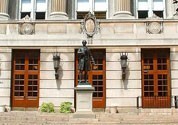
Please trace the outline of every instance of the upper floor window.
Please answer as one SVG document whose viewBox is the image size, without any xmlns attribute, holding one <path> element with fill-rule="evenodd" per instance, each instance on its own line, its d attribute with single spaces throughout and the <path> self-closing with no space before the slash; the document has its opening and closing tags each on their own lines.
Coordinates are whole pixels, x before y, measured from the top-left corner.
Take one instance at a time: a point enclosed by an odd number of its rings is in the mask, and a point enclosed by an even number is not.
<svg viewBox="0 0 178 125">
<path fill-rule="evenodd" d="M 21 7 L 20 5 L 20 14 L 19 18 L 21 19 L 25 17 L 27 14 L 30 18 L 35 19 L 45 19 L 47 14 L 46 15 L 47 7 L 47 0 L 21 0 L 20 3 Z"/>
<path fill-rule="evenodd" d="M 86 14 L 90 11 L 91 12 L 95 15 L 97 19 L 106 19 L 107 11 L 108 7 L 106 6 L 108 6 L 107 1 L 109 0 L 76 0 L 77 8 L 76 15 L 77 19 L 83 19 Z"/>
<path fill-rule="evenodd" d="M 152 17 L 153 15 L 154 14 L 159 17 L 162 18 L 166 17 L 165 16 L 165 0 L 136 0 L 137 2 L 137 17 L 139 18 L 143 18 Z"/>
</svg>

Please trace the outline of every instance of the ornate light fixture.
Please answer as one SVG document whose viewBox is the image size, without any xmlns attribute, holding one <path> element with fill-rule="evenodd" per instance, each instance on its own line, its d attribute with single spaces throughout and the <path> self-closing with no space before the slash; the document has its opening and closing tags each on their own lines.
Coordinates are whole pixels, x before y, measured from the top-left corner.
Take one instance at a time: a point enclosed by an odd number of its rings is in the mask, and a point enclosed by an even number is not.
<svg viewBox="0 0 178 125">
<path fill-rule="evenodd" d="M 60 59 L 61 59 L 59 55 L 56 53 L 53 55 L 53 60 L 55 72 L 55 79 L 58 79 L 59 77 L 58 71 L 59 69 Z"/>
<path fill-rule="evenodd" d="M 121 53 L 120 58 L 121 62 L 122 74 L 122 79 L 125 80 L 126 76 L 126 72 L 127 64 L 128 54 L 126 53 Z"/>
</svg>

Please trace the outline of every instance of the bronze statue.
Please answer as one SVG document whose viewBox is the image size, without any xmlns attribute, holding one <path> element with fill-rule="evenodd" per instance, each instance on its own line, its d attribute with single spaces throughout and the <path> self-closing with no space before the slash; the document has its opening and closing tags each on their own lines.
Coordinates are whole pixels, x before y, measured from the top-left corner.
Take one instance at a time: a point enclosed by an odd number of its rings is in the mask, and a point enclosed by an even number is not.
<svg viewBox="0 0 178 125">
<path fill-rule="evenodd" d="M 79 74 L 79 84 L 82 84 L 82 73 L 84 72 L 84 82 L 83 84 L 88 84 L 87 81 L 87 72 L 91 70 L 90 62 L 93 64 L 95 64 L 93 57 L 90 51 L 87 47 L 86 44 L 87 44 L 86 40 L 83 40 L 82 42 L 83 46 L 80 48 L 79 49 L 77 53 L 78 55 L 79 62 L 78 66 Z"/>
<path fill-rule="evenodd" d="M 178 4 L 178 0 L 173 0 L 173 4 Z M 176 14 L 175 12 L 174 16 L 177 15 L 178 15 L 178 8 L 176 8 Z"/>
</svg>

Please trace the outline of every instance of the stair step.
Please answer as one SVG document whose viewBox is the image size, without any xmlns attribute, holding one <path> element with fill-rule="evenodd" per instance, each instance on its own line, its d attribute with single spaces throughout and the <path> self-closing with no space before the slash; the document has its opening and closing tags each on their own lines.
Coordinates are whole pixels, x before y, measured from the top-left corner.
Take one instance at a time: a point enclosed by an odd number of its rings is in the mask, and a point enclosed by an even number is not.
<svg viewBox="0 0 178 125">
<path fill-rule="evenodd" d="M 170 110 L 166 111 L 167 110 L 159 110 L 155 111 L 149 110 L 144 110 L 143 112 L 138 114 L 120 113 L 115 113 L 95 112 L 96 118 L 73 118 L 73 114 L 50 113 L 42 113 L 31 111 L 33 112 L 21 112 L 23 111 L 15 112 L 10 112 L 0 113 L 0 125 L 84 125 L 82 124 L 91 125 L 109 125 L 107 124 L 116 125 L 150 125 L 155 125 L 153 124 L 160 125 L 177 125 L 178 123 L 178 114 L 176 109 L 176 113 L 172 113 L 168 115 L 165 115 L 165 112 L 169 112 L 171 111 Z M 163 111 L 165 111 L 164 112 L 160 112 Z M 156 112 L 155 114 L 153 113 Z"/>
</svg>

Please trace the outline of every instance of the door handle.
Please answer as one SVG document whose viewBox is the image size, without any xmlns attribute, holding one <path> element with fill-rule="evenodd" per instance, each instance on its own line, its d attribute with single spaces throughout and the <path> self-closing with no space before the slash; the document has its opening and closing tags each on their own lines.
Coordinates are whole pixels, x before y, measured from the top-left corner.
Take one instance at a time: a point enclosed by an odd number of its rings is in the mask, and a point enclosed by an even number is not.
<svg viewBox="0 0 178 125">
<path fill-rule="evenodd" d="M 144 73 L 148 73 L 148 70 L 144 70 Z"/>
</svg>

